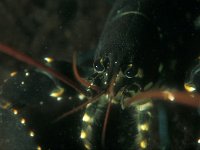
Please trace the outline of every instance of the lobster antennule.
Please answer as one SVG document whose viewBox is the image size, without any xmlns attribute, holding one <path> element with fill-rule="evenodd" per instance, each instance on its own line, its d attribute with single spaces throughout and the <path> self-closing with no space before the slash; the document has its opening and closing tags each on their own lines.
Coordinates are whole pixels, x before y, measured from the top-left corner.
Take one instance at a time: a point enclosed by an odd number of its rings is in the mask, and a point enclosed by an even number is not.
<svg viewBox="0 0 200 150">
<path fill-rule="evenodd" d="M 10 56 L 20 61 L 28 64 L 32 66 L 40 69 L 47 72 L 59 80 L 63 82 L 73 88 L 77 91 L 85 95 L 87 95 L 87 92 L 82 89 L 81 86 L 71 80 L 66 76 L 64 76 L 58 72 L 51 68 L 47 66 L 46 66 L 38 61 L 35 60 L 29 56 L 28 56 L 21 52 L 15 49 L 11 48 L 8 46 L 1 43 L 0 44 L 0 50 L 1 52 Z"/>
<path fill-rule="evenodd" d="M 105 143 L 106 131 L 108 122 L 109 116 L 111 110 L 112 98 L 110 98 L 107 108 L 106 113 L 104 120 L 102 132 L 101 143 L 103 148 L 105 148 Z"/>
<path fill-rule="evenodd" d="M 200 107 L 200 95 L 198 94 L 183 92 L 178 91 L 174 92 L 169 91 L 153 90 L 155 91 L 151 90 L 153 91 L 142 92 L 126 100 L 125 99 L 124 105 L 125 107 L 129 107 L 132 103 L 137 102 L 141 100 L 149 99 L 150 98 L 154 100 L 159 99 L 159 100 L 175 102 L 181 104 L 197 108 Z"/>
</svg>

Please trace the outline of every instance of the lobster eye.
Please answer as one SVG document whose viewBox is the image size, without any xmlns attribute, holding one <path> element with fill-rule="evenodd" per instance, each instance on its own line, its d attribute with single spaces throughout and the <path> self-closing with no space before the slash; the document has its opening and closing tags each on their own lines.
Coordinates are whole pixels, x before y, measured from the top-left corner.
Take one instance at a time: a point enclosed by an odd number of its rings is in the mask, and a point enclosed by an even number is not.
<svg viewBox="0 0 200 150">
<path fill-rule="evenodd" d="M 126 68 L 122 70 L 124 75 L 128 78 L 134 78 L 132 77 L 136 76 L 137 72 L 137 69 L 132 65 L 134 64 L 129 64 L 129 65 L 125 67 Z"/>
<path fill-rule="evenodd" d="M 105 68 L 102 62 L 102 59 L 99 59 L 95 60 L 95 61 L 93 65 L 96 72 L 100 73 L 104 72 Z"/>
<path fill-rule="evenodd" d="M 95 60 L 93 65 L 96 72 L 99 73 L 103 73 L 108 66 L 109 62 L 109 60 L 106 56 L 106 58 L 100 58 L 96 60 Z"/>
</svg>

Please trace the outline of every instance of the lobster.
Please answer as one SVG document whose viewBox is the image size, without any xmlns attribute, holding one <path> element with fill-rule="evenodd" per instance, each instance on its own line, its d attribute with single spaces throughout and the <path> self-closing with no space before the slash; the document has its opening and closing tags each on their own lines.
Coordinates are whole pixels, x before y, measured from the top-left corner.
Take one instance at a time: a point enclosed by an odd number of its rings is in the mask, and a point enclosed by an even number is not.
<svg viewBox="0 0 200 150">
<path fill-rule="evenodd" d="M 61 62 L 51 62 L 51 59 L 46 58 L 46 64 L 51 66 L 51 68 L 36 61 L 20 52 L 1 44 L 0 49 L 1 51 L 37 68 L 36 70 L 25 70 L 18 74 L 11 74 L 12 78 L 3 85 L 2 96 L 6 104 L 12 104 L 12 108 L 17 107 L 31 122 L 31 127 L 35 127 L 40 136 L 44 134 L 48 137 L 48 142 L 43 138 L 38 137 L 36 140 L 42 143 L 49 143 L 41 146 L 45 149 L 51 148 L 58 149 L 65 149 L 70 146 L 70 142 L 64 141 L 75 141 L 75 143 L 82 143 L 85 149 L 190 149 L 200 149 L 199 138 L 200 134 L 199 125 L 199 107 L 200 101 L 199 94 L 199 61 L 198 54 L 199 26 L 198 22 L 199 12 L 199 2 L 195 0 L 189 2 L 176 0 L 177 1 L 167 0 L 162 1 L 156 0 L 147 0 L 143 1 L 137 0 L 116 0 L 110 13 L 96 49 L 93 66 L 93 74 L 92 71 L 80 68 L 76 64 L 76 57 L 74 54 L 73 68 L 70 64 Z M 54 99 L 58 101 L 65 99 L 71 100 L 73 96 L 77 100 L 68 101 L 55 107 Z M 60 138 L 62 145 L 54 144 L 50 144 L 51 138 Z M 80 77 L 78 70 L 81 70 L 85 76 L 89 76 L 87 81 Z M 75 80 L 70 79 L 62 75 L 66 69 L 70 70 L 68 76 Z M 85 107 L 85 111 L 72 117 L 73 113 Z M 32 79 L 38 79 L 41 84 L 38 88 L 32 88 L 37 86 Z M 9 93 L 11 90 L 15 92 L 16 86 L 19 91 L 14 96 Z M 82 104 L 77 99 L 85 99 L 85 96 L 90 98 Z M 81 105 L 66 112 L 73 105 Z M 185 89 L 190 92 L 177 92 Z M 12 109 L 15 114 L 17 109 Z M 10 100 L 18 97 L 17 100 Z M 32 95 L 27 95 L 27 93 L 32 93 Z M 47 106 L 42 105 L 47 102 Z M 36 99 L 39 94 L 40 98 Z M 80 83 L 85 86 L 80 86 Z M 27 104 L 27 99 L 30 99 Z"/>
</svg>

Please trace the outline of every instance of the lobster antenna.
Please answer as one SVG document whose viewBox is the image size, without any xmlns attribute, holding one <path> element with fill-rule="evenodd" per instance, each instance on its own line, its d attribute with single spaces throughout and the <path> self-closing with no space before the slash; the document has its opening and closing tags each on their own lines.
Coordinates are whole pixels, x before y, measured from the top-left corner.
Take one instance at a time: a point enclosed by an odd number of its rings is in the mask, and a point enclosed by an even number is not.
<svg viewBox="0 0 200 150">
<path fill-rule="evenodd" d="M 88 100 L 84 103 L 76 107 L 71 110 L 66 112 L 53 121 L 52 123 L 55 123 L 59 121 L 72 114 L 78 111 L 83 109 L 83 108 L 87 107 L 88 104 L 93 103 L 99 100 L 98 98 L 104 94 L 106 92 L 104 91 L 101 92 L 92 98 Z"/>
<path fill-rule="evenodd" d="M 35 60 L 29 56 L 15 49 L 11 48 L 8 46 L 0 43 L 0 51 L 20 61 L 28 64 L 34 67 L 38 68 L 47 72 L 59 80 L 63 82 L 73 88 L 77 91 L 85 95 L 88 95 L 87 92 L 82 89 L 81 86 L 71 80 L 67 77 L 62 75 L 62 74 L 47 66 L 46 66 L 40 62 Z"/>
<path fill-rule="evenodd" d="M 156 91 L 152 91 L 142 92 L 132 97 L 125 100 L 124 105 L 126 107 L 128 107 L 135 102 L 140 102 L 138 101 L 144 100 L 150 98 L 154 100 L 157 99 L 165 101 L 169 101 L 178 103 L 197 108 L 200 107 L 200 95 L 198 94 L 189 93 L 185 92 L 174 92 L 166 91 L 154 90 Z"/>
</svg>

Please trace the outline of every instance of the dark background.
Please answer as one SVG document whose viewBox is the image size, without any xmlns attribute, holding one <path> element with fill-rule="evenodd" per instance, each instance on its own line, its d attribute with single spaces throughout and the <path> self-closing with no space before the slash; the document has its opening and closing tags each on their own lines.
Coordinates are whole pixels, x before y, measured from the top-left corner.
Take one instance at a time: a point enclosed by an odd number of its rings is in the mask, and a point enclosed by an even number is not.
<svg viewBox="0 0 200 150">
<path fill-rule="evenodd" d="M 57 0 L 59 1 L 51 0 L 15 0 L 17 1 L 9 0 L 0 0 L 0 42 L 6 44 L 27 54 L 31 56 L 35 59 L 41 60 L 44 56 L 49 56 L 59 60 L 71 61 L 72 51 L 75 50 L 83 51 L 94 50 L 96 46 L 107 16 L 111 6 L 108 1 L 104 0 Z M 0 84 L 7 77 L 10 72 L 21 67 L 24 67 L 23 64 L 1 53 L 0 54 Z"/>
<path fill-rule="evenodd" d="M 43 57 L 48 56 L 52 57 L 55 59 L 60 60 L 71 61 L 72 57 L 72 52 L 76 50 L 84 52 L 95 50 L 97 44 L 106 20 L 109 11 L 112 5 L 108 2 L 113 0 L 34 0 L 0 0 L 0 43 L 4 43 L 29 55 L 38 60 L 42 60 Z M 59 147 L 59 149 L 66 149 L 66 144 L 68 145 L 68 149 L 74 149 L 74 145 L 80 149 L 83 145 L 77 138 L 76 135 L 79 136 L 80 132 L 76 128 L 80 121 L 83 114 L 83 112 L 81 112 L 70 116 L 65 120 L 49 127 L 40 135 L 43 143 L 50 147 Z M 187 139 L 191 140 L 191 138 L 195 132 L 190 131 L 195 123 L 198 125 L 197 121 L 193 119 L 187 120 L 191 116 L 184 117 L 184 113 L 189 115 L 189 114 L 183 107 L 177 109 L 176 107 L 171 109 L 181 111 L 178 113 L 170 109 L 170 115 L 176 118 L 170 122 L 172 126 L 176 125 L 176 130 L 171 130 L 176 134 L 174 142 L 179 146 L 183 146 L 178 142 L 181 141 L 187 144 Z M 2 85 L 4 79 L 7 79 L 10 72 L 16 70 L 28 67 L 27 65 L 16 60 L 4 54 L 0 53 L 0 85 Z M 37 91 L 38 85 L 35 80 L 31 80 L 28 85 L 32 88 L 27 88 L 27 92 L 21 92 L 25 88 L 18 89 L 20 92 L 14 90 L 5 90 L 9 96 L 16 94 L 9 91 L 14 91 L 21 96 L 35 97 L 31 95 L 37 94 L 38 91 L 33 92 L 34 87 L 31 85 L 34 84 Z M 56 111 L 60 107 L 47 107 L 47 113 Z M 108 137 L 109 141 L 115 140 L 111 129 Z M 41 88 L 45 87 L 49 88 L 50 81 L 48 84 L 40 84 Z M 47 92 L 39 91 L 40 95 L 49 96 Z M 116 122 L 109 121 L 111 122 L 110 129 L 117 124 Z M 113 113 L 110 118 L 115 119 L 117 114 Z M 122 120 L 123 125 L 125 125 L 124 129 L 126 129 L 126 124 L 124 120 Z M 187 134 L 186 134 L 184 125 L 188 127 Z M 67 105 L 71 108 L 65 110 L 71 110 L 73 104 Z M 118 119 L 127 119 L 122 116 Z M 120 133 L 127 134 L 126 130 Z M 183 134 L 184 133 L 186 143 L 183 139 Z M 27 108 L 28 112 L 32 112 L 32 110 Z M 34 79 L 40 79 L 37 75 Z M 37 126 L 43 126 L 43 122 Z M 26 99 L 19 98 L 19 100 L 24 100 Z M 34 122 L 33 126 L 38 123 Z M 116 146 L 114 142 L 112 146 Z M 75 121 L 75 124 L 70 123 Z M 66 135 L 69 135 L 66 140 Z M 177 114 L 182 114 L 182 115 L 178 116 Z M 57 141 L 55 143 L 55 137 Z M 34 96 L 37 98 L 38 95 Z"/>
<path fill-rule="evenodd" d="M 5 44 L 13 48 L 21 51 L 35 59 L 40 61 L 47 56 L 52 57 L 57 60 L 62 60 L 71 62 L 72 58 L 72 52 L 76 50 L 84 52 L 95 51 L 96 46 L 107 18 L 108 13 L 111 7 L 110 3 L 106 0 L 38 0 L 0 0 L 0 43 Z M 24 88 L 15 88 L 12 83 L 21 82 L 20 78 L 20 74 L 16 77 L 16 81 L 9 80 L 10 82 L 4 83 L 4 80 L 9 78 L 10 72 L 23 69 L 29 67 L 29 65 L 20 62 L 13 58 L 2 53 L 0 53 L 0 87 L 8 85 L 7 86 L 13 90 L 4 90 L 4 95 L 8 95 L 13 99 L 21 100 L 21 99 L 30 101 L 30 97 L 33 98 L 45 94 L 45 92 L 38 94 L 37 88 L 50 87 L 50 82 L 48 85 L 41 83 L 43 81 L 38 77 L 34 78 L 33 82 L 28 80 L 26 84 L 31 87 L 26 89 Z M 41 131 L 41 136 L 36 140 L 41 142 L 39 143 L 44 143 L 53 149 L 58 146 L 61 149 L 66 149 L 67 144 L 68 149 L 77 147 L 79 150 L 82 145 L 79 140 L 74 141 L 76 134 L 79 136 L 79 130 L 76 129 L 77 125 L 71 122 L 80 122 L 82 116 L 81 112 L 77 114 L 70 116 L 67 121 L 62 121 L 55 125 L 49 125 L 45 130 L 38 128 L 43 125 L 39 123 L 37 130 Z M 33 119 L 35 114 L 28 106 L 25 110 L 25 115 L 30 114 L 29 112 L 33 112 Z M 51 107 L 47 113 L 52 113 L 55 108 Z M 39 122 L 34 122 L 28 126 L 35 126 Z M 44 99 L 48 102 L 48 92 L 47 95 Z M 20 95 L 20 99 L 16 97 L 16 93 Z M 28 97 L 27 99 L 23 98 L 24 95 Z M 35 83 L 36 78 L 39 84 Z M 26 92 L 19 91 L 25 89 Z M 42 117 L 40 115 L 34 118 Z M 59 145 L 53 144 L 55 143 L 59 143 Z M 19 145 L 15 145 L 19 149 Z M 37 99 L 41 100 L 41 97 Z M 71 106 L 68 103 L 67 106 Z M 53 141 L 57 139 L 57 142 Z M 48 149 L 45 146 L 44 149 Z M 64 109 L 66 112 L 67 108 Z"/>
</svg>

